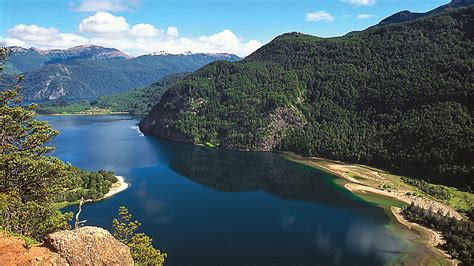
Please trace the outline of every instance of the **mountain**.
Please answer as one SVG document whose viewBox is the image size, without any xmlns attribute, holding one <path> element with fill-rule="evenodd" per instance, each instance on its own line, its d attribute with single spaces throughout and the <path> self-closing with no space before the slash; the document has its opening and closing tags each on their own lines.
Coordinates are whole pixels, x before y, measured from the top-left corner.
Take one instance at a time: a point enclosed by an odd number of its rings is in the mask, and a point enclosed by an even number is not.
<svg viewBox="0 0 474 266">
<path fill-rule="evenodd" d="M 122 93 L 106 96 L 99 97 L 96 101 L 93 101 L 91 105 L 92 107 L 96 106 L 100 108 L 105 108 L 115 112 L 127 112 L 137 114 L 147 114 L 160 100 L 162 96 L 168 89 L 168 88 L 188 75 L 190 73 L 177 73 L 175 74 L 168 75 L 157 81 L 147 86 L 138 88 Z"/>
<path fill-rule="evenodd" d="M 219 54 L 145 55 L 134 58 L 130 58 L 116 49 L 93 46 L 83 46 L 64 50 L 41 51 L 34 49 L 25 49 L 15 48 L 10 58 L 8 69 L 11 73 L 24 72 L 23 93 L 27 100 L 51 100 L 60 98 L 69 99 L 89 99 L 126 91 L 138 87 L 147 85 L 169 74 L 184 72 L 191 72 L 213 61 L 222 60 L 235 61 L 241 59 L 237 56 L 228 54 Z"/>
<path fill-rule="evenodd" d="M 468 6 L 473 4 L 474 0 L 452 0 L 450 3 L 443 5 L 428 12 L 423 13 L 419 13 L 413 12 L 406 10 L 396 13 L 388 17 L 381 21 L 378 25 L 384 25 L 394 23 L 399 23 L 408 21 L 434 14 L 446 11 L 446 10 L 456 8 Z"/>
<path fill-rule="evenodd" d="M 34 48 L 27 49 L 16 46 L 9 47 L 11 53 L 6 66 L 10 73 L 21 73 L 39 69 L 46 65 L 77 59 L 94 59 L 92 60 L 120 58 L 122 59 L 131 58 L 128 55 L 114 48 L 109 48 L 93 45 L 83 45 L 65 49 L 42 50 Z"/>
<path fill-rule="evenodd" d="M 159 101 L 166 90 L 171 86 L 190 73 L 177 73 L 166 76 L 159 80 L 147 86 L 137 88 L 121 93 L 98 97 L 97 99 L 91 100 L 67 101 L 60 99 L 41 103 L 39 107 L 36 111 L 39 114 L 47 115 L 50 114 L 60 114 L 65 113 L 69 114 L 80 113 L 91 113 L 95 110 L 98 110 L 110 112 L 126 112 L 134 114 L 147 114 Z"/>
<path fill-rule="evenodd" d="M 473 169 L 474 161 L 474 131 L 472 122 L 474 79 L 472 74 L 474 6 L 434 14 L 408 22 L 377 27 L 335 38 L 322 38 L 296 33 L 282 34 L 240 62 L 214 62 L 200 69 L 172 87 L 163 95 L 161 100 L 139 124 L 143 133 L 179 142 L 209 144 L 231 149 L 266 151 L 279 150 L 377 166 L 402 174 L 472 190 L 474 186 Z"/>
</svg>

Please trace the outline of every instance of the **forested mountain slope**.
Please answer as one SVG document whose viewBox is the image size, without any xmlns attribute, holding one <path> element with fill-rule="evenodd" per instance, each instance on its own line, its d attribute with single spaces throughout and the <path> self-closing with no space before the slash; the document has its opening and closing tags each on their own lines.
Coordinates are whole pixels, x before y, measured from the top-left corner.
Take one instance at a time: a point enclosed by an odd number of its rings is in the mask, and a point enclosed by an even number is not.
<svg viewBox="0 0 474 266">
<path fill-rule="evenodd" d="M 237 55 L 225 54 L 186 54 L 174 55 L 170 54 L 158 55 L 146 55 L 133 58 L 122 57 L 118 55 L 114 57 L 99 57 L 102 55 L 96 53 L 98 57 L 88 56 L 80 57 L 72 55 L 61 57 L 62 53 L 49 60 L 45 55 L 28 50 L 25 54 L 13 54 L 10 68 L 19 69 L 30 69 L 24 72 L 23 93 L 27 100 L 52 100 L 60 98 L 69 99 L 91 99 L 101 96 L 124 92 L 134 88 L 147 85 L 169 74 L 194 71 L 211 62 L 219 60 L 235 61 L 240 59 Z M 18 59 L 20 55 L 27 58 Z"/>
<path fill-rule="evenodd" d="M 411 12 L 407 10 L 401 11 L 394 14 L 382 20 L 378 25 L 383 25 L 393 23 L 399 23 L 408 21 L 412 20 L 426 16 L 446 11 L 449 9 L 451 9 L 468 6 L 474 3 L 474 0 L 450 0 L 452 1 L 444 5 L 438 7 L 428 12 L 422 13 Z"/>
<path fill-rule="evenodd" d="M 69 102 L 62 99 L 42 103 L 36 113 L 45 115 L 52 114 L 66 114 L 89 113 L 93 113 L 95 109 L 100 112 L 107 110 L 110 112 L 126 112 L 134 114 L 146 114 L 160 101 L 161 97 L 171 85 L 184 78 L 184 77 L 190 73 L 177 73 L 166 76 L 159 80 L 147 86 L 136 88 L 125 92 L 99 97 L 93 100 L 82 100 Z"/>
<path fill-rule="evenodd" d="M 321 38 L 295 33 L 281 35 L 242 61 L 234 63 L 218 62 L 207 65 L 170 88 L 163 96 L 160 102 L 140 123 L 141 130 L 148 134 L 180 142 L 209 143 L 232 149 L 253 150 L 288 150 L 307 155 L 324 157 L 384 167 L 396 172 L 456 186 L 470 190 L 474 189 L 473 167 L 474 131 L 472 123 L 473 105 L 473 42 L 474 8 L 470 6 L 405 22 L 378 27 L 336 38 Z"/>
</svg>

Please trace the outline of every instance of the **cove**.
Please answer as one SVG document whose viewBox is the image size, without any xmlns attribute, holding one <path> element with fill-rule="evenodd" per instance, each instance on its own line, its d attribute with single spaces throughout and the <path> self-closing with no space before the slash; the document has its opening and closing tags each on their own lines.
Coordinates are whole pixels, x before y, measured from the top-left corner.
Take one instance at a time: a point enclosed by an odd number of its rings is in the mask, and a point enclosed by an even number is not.
<svg viewBox="0 0 474 266">
<path fill-rule="evenodd" d="M 173 143 L 145 136 L 139 132 L 136 125 L 140 118 L 127 115 L 102 115 L 98 116 L 55 116 L 38 118 L 47 121 L 62 133 L 51 143 L 57 147 L 54 155 L 81 168 L 92 170 L 112 170 L 126 178 L 131 185 L 128 189 L 107 200 L 85 205 L 80 219 L 87 219 L 87 225 L 95 225 L 110 229 L 112 220 L 117 214 L 118 206 L 125 206 L 142 224 L 142 230 L 153 238 L 157 247 L 168 254 L 166 265 L 382 265 L 392 262 L 407 252 L 408 246 L 388 229 L 389 219 L 383 209 L 361 200 L 333 183 L 337 177 L 307 166 L 290 161 L 275 153 L 242 152 Z M 68 206 L 63 211 L 76 211 L 78 207 Z"/>
</svg>

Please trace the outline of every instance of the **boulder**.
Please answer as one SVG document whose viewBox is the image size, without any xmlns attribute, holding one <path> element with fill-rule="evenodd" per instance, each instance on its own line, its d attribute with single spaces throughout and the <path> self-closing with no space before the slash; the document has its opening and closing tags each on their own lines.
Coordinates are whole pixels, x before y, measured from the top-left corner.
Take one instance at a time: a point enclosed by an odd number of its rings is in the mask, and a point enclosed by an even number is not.
<svg viewBox="0 0 474 266">
<path fill-rule="evenodd" d="M 61 231 L 50 234 L 46 237 L 45 242 L 48 245 L 71 265 L 133 265 L 133 261 L 130 250 L 126 245 L 117 240 L 106 230 L 96 227 L 87 226 L 76 229 Z"/>
</svg>

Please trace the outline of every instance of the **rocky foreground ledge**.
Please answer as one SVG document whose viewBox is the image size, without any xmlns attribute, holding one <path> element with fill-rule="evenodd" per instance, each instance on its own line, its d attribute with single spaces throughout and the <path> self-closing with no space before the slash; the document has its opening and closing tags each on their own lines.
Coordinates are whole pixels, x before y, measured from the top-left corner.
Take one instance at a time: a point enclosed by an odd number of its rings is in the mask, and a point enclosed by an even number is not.
<svg viewBox="0 0 474 266">
<path fill-rule="evenodd" d="M 3 265 L 133 265 L 133 260 L 129 248 L 125 245 L 114 238 L 108 231 L 98 227 L 93 227 L 88 226 L 77 229 L 61 231 L 51 234 L 46 237 L 43 245 L 30 247 L 30 249 L 26 249 L 22 240 L 0 234 L 0 264 Z"/>
</svg>

